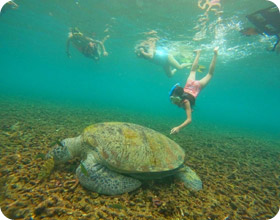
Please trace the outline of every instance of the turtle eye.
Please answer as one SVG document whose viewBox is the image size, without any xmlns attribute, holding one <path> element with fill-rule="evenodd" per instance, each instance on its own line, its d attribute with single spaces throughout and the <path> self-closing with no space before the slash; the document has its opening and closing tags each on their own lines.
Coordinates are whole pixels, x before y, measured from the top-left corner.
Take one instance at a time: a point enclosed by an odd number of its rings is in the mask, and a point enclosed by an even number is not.
<svg viewBox="0 0 280 220">
<path fill-rule="evenodd" d="M 57 141 L 57 144 L 62 147 L 66 146 L 65 145 L 65 141 L 64 140 L 62 141 Z"/>
<path fill-rule="evenodd" d="M 61 146 L 65 147 L 65 143 L 66 144 L 64 140 L 63 140 L 59 143 L 61 143 Z"/>
</svg>

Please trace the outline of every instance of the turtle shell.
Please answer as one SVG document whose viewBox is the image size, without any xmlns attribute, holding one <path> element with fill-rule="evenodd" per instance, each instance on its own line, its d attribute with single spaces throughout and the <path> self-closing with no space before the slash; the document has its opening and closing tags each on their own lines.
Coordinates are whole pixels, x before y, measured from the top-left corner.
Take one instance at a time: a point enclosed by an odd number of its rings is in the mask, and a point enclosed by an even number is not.
<svg viewBox="0 0 280 220">
<path fill-rule="evenodd" d="M 129 173 L 158 172 L 175 170 L 182 165 L 184 161 L 185 154 L 182 148 L 176 143 L 160 133 L 148 128 L 138 125 L 130 123 L 114 122 L 108 122 L 106 123 L 100 123 L 92 125 L 86 128 L 83 133 L 83 140 L 92 148 L 96 151 L 98 156 L 103 164 L 120 172 Z"/>
</svg>

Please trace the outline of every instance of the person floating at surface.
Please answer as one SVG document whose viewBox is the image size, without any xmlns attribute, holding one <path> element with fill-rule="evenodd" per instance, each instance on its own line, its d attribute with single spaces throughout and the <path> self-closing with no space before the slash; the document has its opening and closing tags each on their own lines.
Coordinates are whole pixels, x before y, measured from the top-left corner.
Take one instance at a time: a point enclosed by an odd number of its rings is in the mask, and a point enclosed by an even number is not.
<svg viewBox="0 0 280 220">
<path fill-rule="evenodd" d="M 257 28 L 245 28 L 241 30 L 240 29 L 240 33 L 247 37 L 255 35 L 264 35 L 265 37 L 264 33 L 260 32 Z M 275 43 L 274 43 L 272 47 L 268 47 L 267 50 L 267 51 L 271 51 L 274 52 L 275 50 L 278 55 L 280 51 L 280 43 L 279 45 L 280 39 L 280 35 L 278 34 L 276 35 L 275 35 L 277 39 Z"/>
<path fill-rule="evenodd" d="M 239 32 L 243 35 L 248 37 L 251 36 L 262 34 L 259 30 L 253 27 L 246 27 L 248 28 L 241 29 Z"/>
<path fill-rule="evenodd" d="M 184 88 L 179 85 L 178 83 L 172 87 L 172 88 L 169 94 L 171 102 L 179 107 L 184 108 L 186 113 L 187 119 L 180 125 L 176 127 L 172 128 L 170 134 L 174 134 L 178 133 L 181 129 L 191 123 L 192 119 L 192 108 L 195 104 L 195 101 L 198 95 L 203 88 L 205 88 L 213 76 L 216 63 L 216 59 L 218 54 L 218 47 L 214 47 L 214 55 L 211 63 L 210 66 L 208 74 L 203 78 L 200 80 L 196 80 L 196 70 L 197 68 L 201 50 L 196 50 L 196 56 L 191 69 L 190 74 L 187 80 L 186 84 Z"/>
<path fill-rule="evenodd" d="M 200 17 L 197 22 L 194 28 L 194 29 L 198 31 L 195 34 L 193 38 L 194 41 L 199 41 L 206 38 L 207 36 L 207 30 L 208 32 L 211 28 L 211 25 L 208 25 L 210 20 L 209 13 L 211 11 L 215 13 L 216 18 L 214 18 L 216 20 L 212 20 L 214 19 L 212 17 L 211 20 L 216 23 L 215 25 L 215 29 L 220 26 L 220 24 L 222 20 L 221 15 L 223 12 L 221 9 L 221 4 L 220 0 L 198 0 L 198 7 L 203 10 L 204 10 L 204 12 Z M 217 35 L 216 31 L 215 32 Z"/>
<path fill-rule="evenodd" d="M 135 47 L 135 51 L 136 55 L 140 58 L 143 58 L 149 60 L 154 63 L 159 65 L 162 66 L 165 72 L 168 77 L 172 77 L 178 69 L 182 69 L 187 67 L 189 65 L 185 63 L 180 64 L 174 57 L 173 55 L 169 54 L 166 48 L 158 46 L 157 43 L 160 39 L 157 37 L 148 37 L 147 39 L 143 41 Z M 153 31 L 152 31 L 148 33 L 150 33 L 154 34 L 157 32 Z"/>
<path fill-rule="evenodd" d="M 198 7 L 203 10 L 205 10 L 205 14 L 206 14 L 211 10 L 217 12 L 217 9 L 213 7 L 215 7 L 216 6 L 220 8 L 221 8 L 221 5 L 220 0 L 206 0 L 202 6 L 201 4 L 203 0 L 199 0 L 198 3 Z"/>
<path fill-rule="evenodd" d="M 83 55 L 94 60 L 95 61 L 99 61 L 100 57 L 103 50 L 103 56 L 108 56 L 108 54 L 105 48 L 104 43 L 109 37 L 109 35 L 105 36 L 103 40 L 101 41 L 95 40 L 91 38 L 87 37 L 76 28 L 72 28 L 70 33 L 69 34 L 66 47 L 66 52 L 68 57 L 71 58 L 70 51 L 69 53 L 70 42 L 71 42 L 73 46 L 79 50 Z"/>
</svg>

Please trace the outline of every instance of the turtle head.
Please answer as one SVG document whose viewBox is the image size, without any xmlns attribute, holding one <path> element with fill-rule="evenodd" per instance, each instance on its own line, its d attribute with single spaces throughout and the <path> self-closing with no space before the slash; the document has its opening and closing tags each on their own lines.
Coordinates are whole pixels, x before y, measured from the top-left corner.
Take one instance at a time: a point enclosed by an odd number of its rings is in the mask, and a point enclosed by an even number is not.
<svg viewBox="0 0 280 220">
<path fill-rule="evenodd" d="M 46 156 L 46 160 L 47 159 L 51 157 L 53 158 L 56 164 L 64 163 L 77 156 L 79 156 L 81 147 L 81 140 L 82 142 L 81 136 L 77 136 L 79 137 L 69 138 L 67 138 L 59 142 L 59 140 L 57 143 L 48 153 Z"/>
<path fill-rule="evenodd" d="M 53 148 L 47 153 L 46 158 L 46 159 L 53 158 L 56 164 L 62 163 L 66 162 L 71 159 L 71 155 L 68 149 L 67 144 L 67 139 L 65 139 L 61 141 L 57 141 L 57 142 Z"/>
</svg>

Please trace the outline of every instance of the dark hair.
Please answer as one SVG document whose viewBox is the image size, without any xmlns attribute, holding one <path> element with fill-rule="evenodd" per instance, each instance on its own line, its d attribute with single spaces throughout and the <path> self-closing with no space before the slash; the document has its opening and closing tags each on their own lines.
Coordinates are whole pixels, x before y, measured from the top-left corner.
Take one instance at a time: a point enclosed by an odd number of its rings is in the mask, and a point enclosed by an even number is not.
<svg viewBox="0 0 280 220">
<path fill-rule="evenodd" d="M 98 50 L 98 44 L 97 46 L 96 42 L 92 48 L 90 45 L 85 46 L 83 49 L 83 51 L 82 51 L 85 56 L 89 58 L 93 58 L 96 62 L 97 61 L 100 59 L 100 54 Z"/>
<path fill-rule="evenodd" d="M 176 86 L 176 87 L 172 93 L 171 95 L 173 96 L 177 96 L 181 97 L 183 95 L 184 91 L 184 89 L 180 86 Z"/>
<path fill-rule="evenodd" d="M 183 100 L 187 99 L 190 103 L 192 107 L 193 106 L 195 105 L 195 97 L 194 97 L 190 94 L 184 92 L 184 89 L 180 86 L 176 86 L 176 87 L 172 93 L 171 95 L 173 96 L 177 96 L 181 98 Z"/>
</svg>

